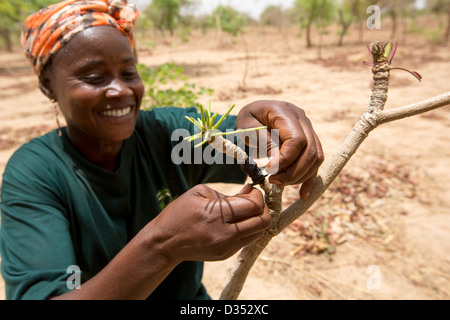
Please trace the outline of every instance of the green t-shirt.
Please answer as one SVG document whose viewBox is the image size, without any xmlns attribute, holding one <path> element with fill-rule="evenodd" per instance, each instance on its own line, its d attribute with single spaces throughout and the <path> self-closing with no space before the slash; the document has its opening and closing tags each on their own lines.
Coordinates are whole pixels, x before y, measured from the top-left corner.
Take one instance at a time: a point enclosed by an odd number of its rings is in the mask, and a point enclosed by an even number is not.
<svg viewBox="0 0 450 320">
<path fill-rule="evenodd" d="M 198 119 L 197 109 L 163 108 L 151 112 L 141 111 L 132 137 L 125 142 L 120 155 L 120 163 L 116 172 L 108 172 L 89 162 L 74 148 L 63 129 L 62 138 L 54 131 L 24 145 L 12 156 L 4 172 L 1 196 L 1 221 L 0 238 L 1 270 L 5 281 L 7 299 L 44 299 L 70 291 L 67 282 L 72 273 L 67 267 L 76 266 L 81 270 L 81 284 L 101 271 L 127 243 L 172 200 L 197 184 L 215 182 L 244 183 L 245 176 L 236 165 L 212 164 L 174 164 L 171 157 L 173 148 L 183 139 L 172 141 L 172 132 L 183 127 L 194 133 L 194 127 L 183 117 L 187 115 Z M 207 294 L 201 282 L 203 262 L 182 262 L 148 298 L 153 299 L 208 299 Z M 229 117 L 222 125 L 221 130 L 236 128 L 236 117 Z"/>
</svg>

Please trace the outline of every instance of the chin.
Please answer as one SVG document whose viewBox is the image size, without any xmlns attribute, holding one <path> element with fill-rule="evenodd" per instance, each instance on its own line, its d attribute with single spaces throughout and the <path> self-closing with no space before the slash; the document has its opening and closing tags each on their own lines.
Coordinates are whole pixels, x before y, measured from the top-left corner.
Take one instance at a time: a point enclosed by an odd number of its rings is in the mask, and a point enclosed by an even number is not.
<svg viewBox="0 0 450 320">
<path fill-rule="evenodd" d="M 111 136 L 111 141 L 119 142 L 127 140 L 133 135 L 134 131 L 134 129 L 131 131 L 129 131 L 121 133 L 116 133 L 112 138 Z"/>
</svg>

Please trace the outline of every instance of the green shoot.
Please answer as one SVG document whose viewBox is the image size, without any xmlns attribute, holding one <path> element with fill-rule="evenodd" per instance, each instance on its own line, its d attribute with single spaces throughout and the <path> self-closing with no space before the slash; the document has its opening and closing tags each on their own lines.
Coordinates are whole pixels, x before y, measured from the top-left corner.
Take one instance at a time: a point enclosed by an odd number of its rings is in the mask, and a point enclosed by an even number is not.
<svg viewBox="0 0 450 320">
<path fill-rule="evenodd" d="M 223 133 L 218 130 L 220 126 L 223 122 L 229 115 L 236 105 L 233 105 L 215 124 L 218 114 L 211 115 L 211 103 L 210 101 L 207 110 L 201 105 L 199 106 L 200 110 L 201 118 L 195 119 L 191 117 L 186 116 L 185 118 L 197 127 L 200 131 L 200 133 L 194 135 L 184 139 L 191 142 L 203 138 L 203 141 L 194 147 L 197 148 L 207 143 L 215 137 L 248 132 L 266 129 L 268 128 L 266 126 L 262 127 L 246 129 L 238 130 L 231 132 Z"/>
<path fill-rule="evenodd" d="M 389 59 L 391 55 L 391 52 L 393 48 L 393 44 L 392 42 L 388 42 L 386 45 L 385 49 L 384 50 L 384 56 Z"/>
</svg>

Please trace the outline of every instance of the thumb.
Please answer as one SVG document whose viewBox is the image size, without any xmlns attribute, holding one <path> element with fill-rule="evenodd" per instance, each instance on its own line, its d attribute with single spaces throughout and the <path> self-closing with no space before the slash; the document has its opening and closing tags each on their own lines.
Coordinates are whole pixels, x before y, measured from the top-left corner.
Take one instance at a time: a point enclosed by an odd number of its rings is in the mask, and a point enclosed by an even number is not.
<svg viewBox="0 0 450 320">
<path fill-rule="evenodd" d="M 236 195 L 249 194 L 252 192 L 253 188 L 251 184 L 248 184 L 244 186 L 244 188 Z"/>
</svg>

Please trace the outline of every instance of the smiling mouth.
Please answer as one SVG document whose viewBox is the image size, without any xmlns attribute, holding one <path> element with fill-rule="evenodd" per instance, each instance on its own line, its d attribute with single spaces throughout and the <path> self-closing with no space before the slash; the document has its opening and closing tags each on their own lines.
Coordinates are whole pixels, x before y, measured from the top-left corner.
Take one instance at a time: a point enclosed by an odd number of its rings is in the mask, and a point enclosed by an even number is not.
<svg viewBox="0 0 450 320">
<path fill-rule="evenodd" d="M 99 113 L 103 116 L 115 118 L 119 118 L 127 115 L 131 113 L 132 107 L 133 106 L 129 106 L 123 109 L 109 110 Z"/>
</svg>

